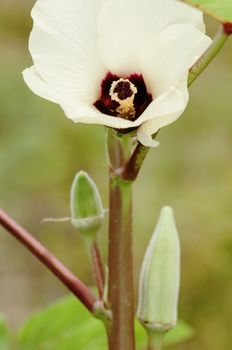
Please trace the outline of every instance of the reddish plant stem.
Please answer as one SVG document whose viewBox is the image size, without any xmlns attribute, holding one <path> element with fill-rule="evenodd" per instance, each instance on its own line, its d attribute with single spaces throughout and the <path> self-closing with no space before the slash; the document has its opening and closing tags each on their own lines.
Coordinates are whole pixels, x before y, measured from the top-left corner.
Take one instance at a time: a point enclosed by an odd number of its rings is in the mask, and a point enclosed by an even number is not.
<svg viewBox="0 0 232 350">
<path fill-rule="evenodd" d="M 135 181 L 137 177 L 145 159 L 150 149 L 151 148 L 143 145 L 138 141 L 137 145 L 134 150 L 128 161 L 125 165 L 121 173 L 121 176 L 123 180 L 130 181 Z M 159 130 L 154 134 L 153 133 L 152 137 L 154 141 L 159 132 Z"/>
<path fill-rule="evenodd" d="M 135 350 L 134 321 L 133 268 L 132 243 L 132 205 L 131 201 L 132 183 L 125 182 L 112 172 L 110 173 L 110 210 L 109 233 L 109 295 L 108 293 L 109 305 L 113 316 L 109 332 L 109 350 Z"/>
<path fill-rule="evenodd" d="M 100 300 L 103 300 L 104 290 L 105 282 L 105 278 L 104 267 L 102 261 L 100 252 L 96 241 L 94 241 L 91 245 L 91 249 L 90 247 L 91 252 L 91 256 L 93 271 L 96 283 L 98 289 L 99 297 Z"/>
<path fill-rule="evenodd" d="M 142 145 L 139 141 L 134 151 L 124 169 L 121 175 L 121 177 L 125 180 L 130 181 L 134 181 L 137 177 L 143 162 L 145 159 L 147 155 L 150 148 Z"/>
<path fill-rule="evenodd" d="M 128 181 L 122 176 L 129 161 L 130 155 L 130 145 L 129 138 L 125 135 L 119 135 L 114 131 L 109 128 L 107 136 L 108 155 L 110 170 L 110 200 L 109 223 L 109 251 L 108 249 L 109 271 L 108 306 L 110 308 L 112 315 L 110 326 L 108 332 L 109 350 L 135 350 L 134 320 L 134 307 L 133 280 L 132 227 L 132 181 Z"/>
<path fill-rule="evenodd" d="M 2 210 L 0 208 L 0 224 L 13 236 L 20 242 L 38 259 L 69 289 L 84 305 L 90 312 L 93 312 L 96 299 L 88 287 L 81 281 L 69 270 L 39 242 L 29 233 L 17 223 Z"/>
</svg>

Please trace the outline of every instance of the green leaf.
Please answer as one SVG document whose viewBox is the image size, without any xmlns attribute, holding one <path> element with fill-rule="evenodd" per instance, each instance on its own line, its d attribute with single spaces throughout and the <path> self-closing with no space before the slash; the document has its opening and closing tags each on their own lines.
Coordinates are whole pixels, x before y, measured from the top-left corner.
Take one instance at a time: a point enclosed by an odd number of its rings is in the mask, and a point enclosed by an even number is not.
<svg viewBox="0 0 232 350">
<path fill-rule="evenodd" d="M 20 347 L 18 348 L 21 350 L 84 350 L 106 349 L 106 340 L 105 331 L 102 323 L 91 316 L 78 300 L 73 297 L 68 297 L 56 303 L 45 310 L 31 317 L 22 328 L 19 333 L 18 338 Z"/>
<path fill-rule="evenodd" d="M 183 1 L 192 5 L 198 8 L 207 14 L 213 17 L 219 21 L 223 23 L 232 23 L 232 1 L 230 0 L 183 0 Z"/>
<path fill-rule="evenodd" d="M 9 332 L 6 326 L 5 321 L 2 315 L 0 315 L 0 349 L 3 350 L 10 350 L 10 337 Z"/>
<path fill-rule="evenodd" d="M 95 349 L 107 350 L 107 341 L 105 331 L 101 322 L 93 318 L 77 299 L 71 296 L 59 301 L 45 310 L 31 317 L 21 329 L 18 335 L 19 345 L 19 350 L 97 350 Z M 167 335 L 166 341 L 166 345 L 177 344 L 190 338 L 193 333 L 190 327 L 181 322 L 178 326 Z M 145 349 L 146 341 L 146 334 L 142 326 L 136 320 L 136 338 L 139 350 Z"/>
</svg>

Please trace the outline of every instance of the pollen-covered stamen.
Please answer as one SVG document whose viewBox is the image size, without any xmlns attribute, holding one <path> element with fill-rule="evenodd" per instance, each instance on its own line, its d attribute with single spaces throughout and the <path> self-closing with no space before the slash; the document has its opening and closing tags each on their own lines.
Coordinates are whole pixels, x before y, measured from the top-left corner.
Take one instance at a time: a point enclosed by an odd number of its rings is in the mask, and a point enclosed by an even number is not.
<svg viewBox="0 0 232 350">
<path fill-rule="evenodd" d="M 127 79 L 120 78 L 119 80 L 115 81 L 112 82 L 111 87 L 109 93 L 110 96 L 112 101 L 116 101 L 119 105 L 117 109 L 117 113 L 122 117 L 128 119 L 134 118 L 135 116 L 135 111 L 134 100 L 135 96 L 138 92 L 136 86 Z"/>
</svg>

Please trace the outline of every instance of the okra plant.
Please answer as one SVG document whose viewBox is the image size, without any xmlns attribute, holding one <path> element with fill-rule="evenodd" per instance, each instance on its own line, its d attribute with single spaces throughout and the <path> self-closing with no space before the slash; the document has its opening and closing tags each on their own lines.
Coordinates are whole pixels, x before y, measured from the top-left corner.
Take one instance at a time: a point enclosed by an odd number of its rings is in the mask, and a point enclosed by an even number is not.
<svg viewBox="0 0 232 350">
<path fill-rule="evenodd" d="M 189 100 L 189 88 L 223 47 L 232 32 L 232 4 L 230 0 L 79 0 L 37 0 L 32 10 L 33 26 L 29 41 L 29 50 L 34 63 L 23 71 L 23 78 L 30 89 L 39 96 L 60 105 L 65 115 L 75 123 L 99 124 L 106 128 L 106 154 L 109 171 L 109 204 L 104 208 L 97 186 L 86 172 L 79 169 L 71 187 L 70 198 L 70 217 L 58 220 L 67 220 L 79 232 L 86 244 L 86 250 L 89 255 L 96 287 L 90 288 L 69 270 L 38 241 L 4 212 L 0 209 L 0 224 L 28 249 L 72 292 L 75 298 L 69 298 L 38 315 L 23 329 L 18 338 L 19 349 L 46 349 L 51 350 L 90 349 L 131 350 L 140 349 L 157 350 L 168 344 L 173 344 L 183 341 L 191 335 L 191 329 L 183 321 L 178 322 L 178 303 L 180 279 L 180 243 L 172 208 L 164 206 L 161 210 L 158 222 L 146 251 L 141 270 L 138 289 L 138 305 L 135 306 L 133 264 L 132 188 L 148 152 L 158 146 L 159 131 L 183 115 Z M 109 217 L 108 262 L 104 261 L 97 241 L 103 224 Z M 215 18 L 219 22 L 219 29 L 214 39 L 208 37 L 203 17 L 204 13 Z M 66 316 L 65 326 L 76 331 L 58 342 L 60 329 L 59 319 L 61 314 Z M 36 335 L 46 327 L 47 322 L 54 324 L 54 332 L 38 339 Z M 74 123 L 72 128 L 79 128 Z"/>
</svg>

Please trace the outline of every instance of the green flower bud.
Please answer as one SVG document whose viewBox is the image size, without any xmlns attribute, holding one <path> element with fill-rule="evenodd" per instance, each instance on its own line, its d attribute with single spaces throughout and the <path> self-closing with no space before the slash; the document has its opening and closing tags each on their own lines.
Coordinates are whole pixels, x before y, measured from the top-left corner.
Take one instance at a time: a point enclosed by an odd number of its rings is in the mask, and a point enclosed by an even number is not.
<svg viewBox="0 0 232 350">
<path fill-rule="evenodd" d="M 81 233 L 86 234 L 95 234 L 100 227 L 102 226 L 104 217 L 104 211 L 100 195 L 96 185 L 86 172 L 80 171 L 75 177 L 71 189 L 71 198 L 70 202 L 71 210 L 71 219 L 73 226 L 77 228 Z"/>
<path fill-rule="evenodd" d="M 177 321 L 177 310 L 179 289 L 180 271 L 180 246 L 178 234 L 176 227 L 172 208 L 168 207 L 164 207 L 161 211 L 157 226 L 147 249 L 141 270 L 139 294 L 139 301 L 137 317 L 147 330 L 152 331 L 166 331 L 174 327 Z"/>
</svg>

